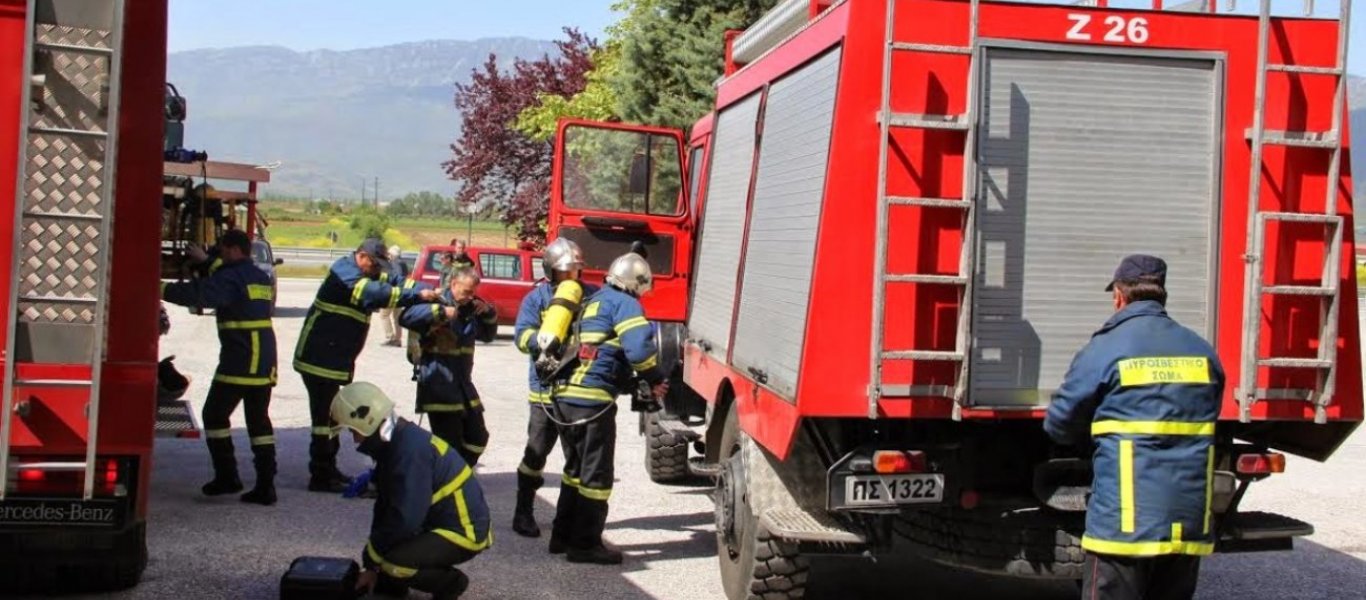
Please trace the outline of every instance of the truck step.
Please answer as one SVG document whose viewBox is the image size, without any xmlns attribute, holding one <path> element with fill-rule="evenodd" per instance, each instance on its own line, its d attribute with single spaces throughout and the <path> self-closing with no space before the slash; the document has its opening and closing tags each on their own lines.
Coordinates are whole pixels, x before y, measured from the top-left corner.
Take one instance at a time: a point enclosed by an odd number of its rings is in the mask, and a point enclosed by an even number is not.
<svg viewBox="0 0 1366 600">
<path fill-rule="evenodd" d="M 947 285 L 966 285 L 969 281 L 967 277 L 962 276 L 950 275 L 916 274 L 887 274 L 884 279 L 890 283 L 909 283 L 924 284 Z"/>
<path fill-rule="evenodd" d="M 888 119 L 891 126 L 896 127 L 923 129 L 954 130 L 965 131 L 969 129 L 969 125 L 964 115 L 926 114 L 902 113 L 890 113 Z"/>
<path fill-rule="evenodd" d="M 721 474 L 722 467 L 720 463 L 712 463 L 706 462 L 704 458 L 699 456 L 689 458 L 688 465 L 690 474 L 702 477 L 717 477 Z"/>
<path fill-rule="evenodd" d="M 1314 213 L 1280 212 L 1259 212 L 1258 216 L 1269 221 L 1299 222 L 1310 223 L 1319 223 L 1327 225 L 1340 225 L 1342 221 L 1342 216 Z"/>
<path fill-rule="evenodd" d="M 1337 287 L 1302 286 L 1285 285 L 1277 285 L 1263 288 L 1263 293 L 1269 295 L 1310 296 L 1335 296 L 1338 292 Z"/>
<path fill-rule="evenodd" d="M 1342 74 L 1343 70 L 1333 67 L 1323 67 L 1282 64 L 1268 64 L 1267 70 L 1273 72 L 1280 72 L 1302 74 L 1308 74 L 1338 76 Z"/>
<path fill-rule="evenodd" d="M 891 44 L 894 50 L 901 51 L 930 53 L 972 55 L 972 47 L 965 46 L 917 43 L 895 42 Z"/>
<path fill-rule="evenodd" d="M 866 538 L 861 534 L 849 530 L 830 515 L 822 513 L 815 513 L 800 509 L 771 509 L 764 512 L 759 521 L 774 537 L 794 541 L 849 545 L 861 545 L 866 543 Z"/>
<path fill-rule="evenodd" d="M 883 358 L 889 360 L 910 360 L 929 361 L 958 362 L 964 360 L 964 354 L 956 351 L 901 350 L 887 351 L 883 353 Z"/>
<path fill-rule="evenodd" d="M 192 408 L 187 400 L 171 400 L 169 401 L 158 401 L 155 431 L 157 437 L 167 438 L 171 437 L 180 438 L 199 438 L 200 431 L 195 421 Z"/>
<path fill-rule="evenodd" d="M 1302 358 L 1275 357 L 1259 359 L 1256 363 L 1260 366 L 1274 368 L 1324 369 L 1330 368 L 1334 365 L 1333 361 L 1314 358 Z"/>
<path fill-rule="evenodd" d="M 1341 142 L 1332 132 L 1308 131 L 1264 130 L 1262 140 L 1263 144 L 1291 147 L 1329 149 L 1336 147 Z M 1251 139 L 1253 131 L 1249 129 L 1245 131 L 1245 138 Z"/>
<path fill-rule="evenodd" d="M 903 206 L 940 207 L 944 208 L 971 209 L 972 203 L 963 201 L 961 198 L 941 198 L 919 197 L 888 196 L 887 200 L 889 204 Z"/>
<path fill-rule="evenodd" d="M 1251 540 L 1307 536 L 1315 533 L 1312 524 L 1280 514 L 1252 511 L 1254 512 L 1240 512 L 1225 518 L 1221 528 L 1221 539 Z"/>
</svg>

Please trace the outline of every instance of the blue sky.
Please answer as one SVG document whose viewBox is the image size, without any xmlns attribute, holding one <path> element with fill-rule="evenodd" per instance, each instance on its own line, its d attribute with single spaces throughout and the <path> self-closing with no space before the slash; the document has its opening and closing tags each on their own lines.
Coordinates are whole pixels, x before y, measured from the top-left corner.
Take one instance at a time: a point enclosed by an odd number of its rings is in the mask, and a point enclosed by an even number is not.
<svg viewBox="0 0 1366 600">
<path fill-rule="evenodd" d="M 236 0 L 225 2 L 206 0 L 171 0 L 169 50 L 176 51 L 198 48 L 250 45 L 279 45 L 298 50 L 327 49 L 345 50 L 432 39 L 474 39 L 482 37 L 521 36 L 538 39 L 557 39 L 563 26 L 572 25 L 600 38 L 604 28 L 616 19 L 609 0 Z M 1359 9 L 1352 25 L 1349 72 L 1366 76 L 1366 12 Z M 1276 10 L 1295 10 L 1300 1 L 1274 0 Z M 1336 14 L 1336 2 L 1321 0 L 1319 14 Z M 1256 0 L 1238 2 L 1242 13 L 1256 9 Z M 1112 5 L 1148 4 L 1134 0 L 1113 0 Z"/>
</svg>

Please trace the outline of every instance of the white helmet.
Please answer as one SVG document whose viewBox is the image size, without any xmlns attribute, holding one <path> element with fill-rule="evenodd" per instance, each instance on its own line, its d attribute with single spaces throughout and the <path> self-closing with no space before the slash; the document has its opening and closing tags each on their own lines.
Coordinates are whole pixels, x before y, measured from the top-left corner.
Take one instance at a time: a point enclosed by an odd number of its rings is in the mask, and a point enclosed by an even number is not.
<svg viewBox="0 0 1366 600">
<path fill-rule="evenodd" d="M 379 427 L 393 412 L 394 404 L 380 388 L 368 382 L 357 382 L 341 387 L 331 403 L 330 412 L 331 419 L 336 423 L 333 428 L 334 433 L 338 433 L 343 429 L 350 429 L 363 436 L 369 437 L 375 434 Z"/>
<path fill-rule="evenodd" d="M 606 282 L 611 285 L 638 297 L 650 291 L 653 281 L 652 271 L 646 259 L 635 253 L 627 253 L 615 259 L 609 268 L 606 277 Z"/>
<path fill-rule="evenodd" d="M 543 268 L 547 279 L 554 280 L 554 272 L 569 272 L 583 268 L 584 263 L 582 251 L 576 243 L 566 238 L 557 238 L 545 247 L 543 258 Z"/>
</svg>

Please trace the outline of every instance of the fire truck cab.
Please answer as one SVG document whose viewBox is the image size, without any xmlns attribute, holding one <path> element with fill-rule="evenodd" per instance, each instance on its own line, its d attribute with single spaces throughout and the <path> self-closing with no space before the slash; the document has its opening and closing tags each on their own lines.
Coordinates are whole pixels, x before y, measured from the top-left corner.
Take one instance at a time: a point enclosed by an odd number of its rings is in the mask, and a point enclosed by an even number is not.
<svg viewBox="0 0 1366 600">
<path fill-rule="evenodd" d="M 811 562 L 828 553 L 911 552 L 954 566 L 1026 577 L 1079 578 L 1084 553 L 1079 545 L 1090 480 L 1090 451 L 1054 447 L 1039 423 L 1073 356 L 1114 310 L 1104 287 L 1121 257 L 1137 252 L 1163 256 L 1169 264 L 1170 315 L 1214 344 L 1229 378 L 1216 431 L 1207 506 L 1218 552 L 1286 549 L 1313 527 L 1291 517 L 1239 510 L 1251 484 L 1273 475 L 1286 452 L 1325 461 L 1362 421 L 1360 349 L 1356 313 L 1345 87 L 1347 1 L 1335 19 L 1298 15 L 1217 13 L 1211 1 L 1143 9 L 966 0 L 785 0 L 745 32 L 726 36 L 726 75 L 718 82 L 716 108 L 691 133 L 567 120 L 559 129 L 550 223 L 552 234 L 577 240 L 598 272 L 636 241 L 647 248 L 660 283 L 645 302 L 679 382 L 661 413 L 642 420 L 651 441 L 645 463 L 658 481 L 705 473 L 716 477 L 717 550 L 728 596 L 800 597 Z"/>
</svg>

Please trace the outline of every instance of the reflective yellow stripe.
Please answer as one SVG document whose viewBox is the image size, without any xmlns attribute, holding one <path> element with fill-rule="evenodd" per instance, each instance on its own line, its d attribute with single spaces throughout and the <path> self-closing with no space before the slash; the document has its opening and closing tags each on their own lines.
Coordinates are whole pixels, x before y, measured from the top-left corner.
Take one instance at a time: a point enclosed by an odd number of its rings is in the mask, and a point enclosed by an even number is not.
<svg viewBox="0 0 1366 600">
<path fill-rule="evenodd" d="M 445 498 L 457 493 L 459 489 L 469 478 L 472 474 L 472 471 L 467 465 L 451 481 L 438 490 L 432 495 L 431 504 L 435 505 Z"/>
<path fill-rule="evenodd" d="M 1122 360 L 1117 363 L 1121 387 L 1129 387 L 1162 384 L 1210 384 L 1210 371 L 1207 357 L 1144 357 Z"/>
<path fill-rule="evenodd" d="M 274 291 L 270 285 L 256 284 L 248 284 L 247 287 L 248 296 L 250 300 L 260 300 L 269 301 L 273 299 L 274 295 Z"/>
<path fill-rule="evenodd" d="M 609 500 L 612 492 L 610 488 L 604 490 L 600 489 L 590 488 L 579 484 L 578 491 L 583 497 L 604 502 Z"/>
<path fill-rule="evenodd" d="M 353 286 L 353 290 L 351 296 L 351 303 L 355 305 L 359 306 L 363 300 L 365 287 L 369 280 L 363 277 Z"/>
<path fill-rule="evenodd" d="M 470 516 L 467 504 L 463 490 L 457 490 L 455 493 L 455 501 L 458 515 L 467 539 L 475 539 L 475 532 L 471 516 Z"/>
<path fill-rule="evenodd" d="M 274 435 L 268 435 L 264 436 L 259 436 L 250 438 L 250 445 L 255 446 L 274 445 L 276 441 Z"/>
<path fill-rule="evenodd" d="M 444 440 L 433 435 L 430 442 L 437 452 L 439 456 L 445 456 L 449 450 L 449 444 Z"/>
<path fill-rule="evenodd" d="M 333 428 L 326 426 L 315 426 L 310 429 L 312 435 L 322 435 L 331 436 L 333 433 Z"/>
<path fill-rule="evenodd" d="M 571 476 L 566 473 L 562 473 L 562 482 L 567 485 L 577 488 L 580 484 L 580 479 Z"/>
<path fill-rule="evenodd" d="M 544 471 L 537 469 L 533 469 L 525 465 L 525 462 L 518 465 L 517 471 L 521 474 L 530 477 L 541 477 Z"/>
<path fill-rule="evenodd" d="M 1177 542 L 1171 541 L 1149 542 L 1133 542 L 1102 540 L 1083 535 L 1082 542 L 1082 548 L 1099 554 L 1122 556 L 1155 556 L 1177 554 L 1202 556 L 1212 554 L 1215 545 L 1211 542 Z"/>
<path fill-rule="evenodd" d="M 220 374 L 216 374 L 213 381 L 235 385 L 255 387 L 264 386 L 270 386 L 277 383 L 276 377 L 244 377 Z"/>
<path fill-rule="evenodd" d="M 605 341 L 608 336 L 608 332 L 581 332 L 579 336 L 581 343 L 592 344 L 599 344 Z"/>
<path fill-rule="evenodd" d="M 617 336 L 622 336 L 629 331 L 644 326 L 648 326 L 648 322 L 644 317 L 638 316 L 626 320 L 614 326 Z"/>
<path fill-rule="evenodd" d="M 273 324 L 269 318 L 262 320 L 236 321 L 220 321 L 217 327 L 221 330 L 259 330 L 272 328 Z"/>
<path fill-rule="evenodd" d="M 347 372 L 329 369 L 312 365 L 296 359 L 294 362 L 294 367 L 296 371 L 313 375 L 320 377 L 346 382 L 351 379 L 351 374 Z"/>
<path fill-rule="evenodd" d="M 581 318 L 584 319 L 590 318 L 596 316 L 599 312 L 600 306 L 600 302 L 592 302 L 586 306 L 586 307 Z"/>
<path fill-rule="evenodd" d="M 477 454 L 482 454 L 486 450 L 486 446 L 480 446 L 468 443 L 462 442 L 461 446 L 465 449 Z"/>
<path fill-rule="evenodd" d="M 417 569 L 399 566 L 385 560 L 374 547 L 372 541 L 367 544 L 367 552 L 372 560 L 380 565 L 382 571 L 386 574 L 396 578 L 403 579 L 411 578 L 417 574 Z"/>
<path fill-rule="evenodd" d="M 251 353 L 249 367 L 248 371 L 255 374 L 259 368 L 261 350 L 260 335 L 260 331 L 252 331 L 250 335 L 251 339 Z"/>
<path fill-rule="evenodd" d="M 1207 450 L 1207 462 L 1205 474 L 1206 478 L 1203 528 L 1203 532 L 1206 536 L 1210 533 L 1212 504 L 1212 492 L 1214 472 L 1215 449 L 1212 444 Z"/>
<path fill-rule="evenodd" d="M 616 398 L 612 394 L 605 390 L 575 385 L 566 385 L 557 388 L 553 395 L 555 397 L 560 397 L 592 400 L 604 402 L 614 402 Z"/>
<path fill-rule="evenodd" d="M 310 312 L 307 317 L 299 339 L 296 345 L 295 360 L 302 358 L 309 337 L 317 317 L 322 313 Z"/>
<path fill-rule="evenodd" d="M 388 303 L 388 307 L 392 309 L 396 307 L 398 303 L 402 290 L 397 287 L 392 287 L 390 294 L 390 299 Z"/>
<path fill-rule="evenodd" d="M 368 313 L 363 312 L 344 306 L 329 303 L 316 299 L 313 306 L 321 311 L 348 317 L 367 324 L 369 323 L 370 317 Z"/>
<path fill-rule="evenodd" d="M 403 285 L 403 289 L 408 290 L 406 289 L 411 289 L 416 286 L 416 281 L 412 279 L 405 279 Z"/>
<path fill-rule="evenodd" d="M 222 259 L 215 259 L 210 265 L 208 270 L 209 274 L 212 274 L 221 268 L 224 264 Z"/>
<path fill-rule="evenodd" d="M 529 393 L 529 402 L 535 404 L 549 404 L 551 401 L 551 395 L 547 392 L 537 392 L 533 391 Z"/>
<path fill-rule="evenodd" d="M 584 379 L 596 360 L 592 359 L 584 360 L 580 359 L 580 365 L 575 370 L 570 379 L 570 384 L 581 385 Z"/>
<path fill-rule="evenodd" d="M 433 348 L 424 348 L 422 353 L 426 354 L 457 357 L 466 356 L 473 356 L 475 353 L 475 348 L 471 346 L 472 347 L 461 347 L 449 350 L 445 350 Z"/>
<path fill-rule="evenodd" d="M 658 355 L 656 354 L 639 363 L 633 363 L 632 368 L 639 372 L 648 370 L 655 367 L 658 363 Z"/>
<path fill-rule="evenodd" d="M 459 534 L 445 529 L 436 529 L 432 531 L 450 542 L 460 547 L 473 552 L 479 552 L 492 546 L 493 536 L 491 529 L 488 536 L 484 541 L 474 541 Z"/>
<path fill-rule="evenodd" d="M 432 413 L 449 413 L 462 412 L 466 410 L 466 407 L 462 404 L 425 404 L 420 407 L 422 411 Z"/>
<path fill-rule="evenodd" d="M 1125 421 L 1106 420 L 1094 422 L 1091 427 L 1091 435 L 1096 436 L 1111 434 L 1209 436 L 1214 435 L 1216 424 L 1212 422 L 1174 422 L 1152 421 Z"/>
<path fill-rule="evenodd" d="M 160 295 L 164 300 L 165 292 L 169 284 L 168 282 L 162 281 L 160 284 Z"/>
<path fill-rule="evenodd" d="M 214 430 L 206 429 L 204 432 L 205 437 L 209 439 L 226 439 L 231 437 L 231 429 L 218 429 Z"/>
<path fill-rule="evenodd" d="M 516 344 L 518 349 L 523 353 L 529 353 L 529 348 L 528 344 L 536 332 L 532 328 L 526 328 L 519 337 Z"/>
<path fill-rule="evenodd" d="M 1174 543 L 1182 543 L 1182 535 L 1183 531 L 1181 522 L 1176 522 L 1171 524 L 1171 541 Z"/>
<path fill-rule="evenodd" d="M 1121 532 L 1126 533 L 1133 533 L 1136 529 L 1134 477 L 1134 445 L 1133 440 L 1120 440 L 1120 452 L 1119 479 L 1121 502 Z"/>
<path fill-rule="evenodd" d="M 440 320 L 442 313 L 442 307 L 438 304 L 431 304 L 430 307 L 433 319 Z"/>
</svg>

